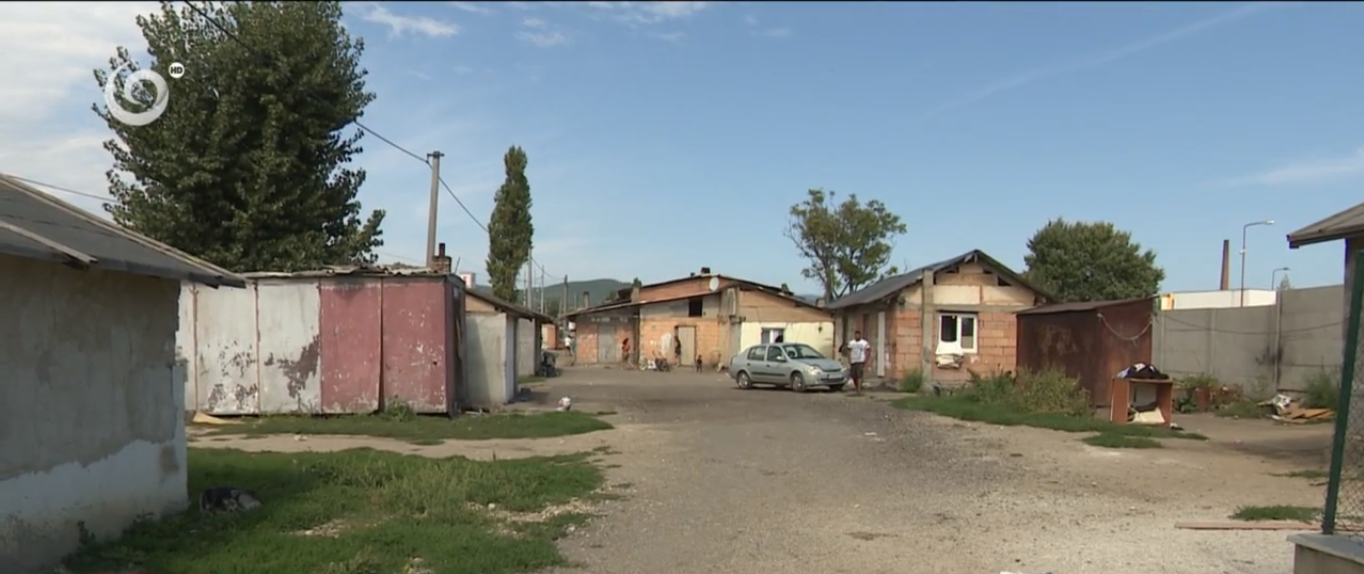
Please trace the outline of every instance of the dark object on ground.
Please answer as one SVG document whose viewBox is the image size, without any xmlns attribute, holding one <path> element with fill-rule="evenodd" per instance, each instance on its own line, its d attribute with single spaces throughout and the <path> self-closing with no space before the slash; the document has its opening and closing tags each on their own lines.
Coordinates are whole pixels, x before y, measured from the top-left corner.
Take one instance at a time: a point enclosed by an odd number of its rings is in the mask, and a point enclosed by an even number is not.
<svg viewBox="0 0 1364 574">
<path fill-rule="evenodd" d="M 230 487 L 212 487 L 204 490 L 199 497 L 199 507 L 202 512 L 241 512 L 250 510 L 261 506 L 261 500 L 252 491 Z"/>
<path fill-rule="evenodd" d="M 1124 369 L 1117 374 L 1117 378 L 1134 379 L 1166 380 L 1171 377 L 1159 371 L 1155 366 L 1143 363 L 1136 363 Z"/>
<path fill-rule="evenodd" d="M 671 365 L 667 359 L 660 359 L 655 359 L 655 370 L 662 372 L 667 372 L 671 370 Z"/>
<path fill-rule="evenodd" d="M 536 375 L 542 377 L 549 378 L 556 377 L 560 374 L 557 368 L 557 355 L 551 352 L 542 352 L 541 360 L 536 369 Z"/>
</svg>

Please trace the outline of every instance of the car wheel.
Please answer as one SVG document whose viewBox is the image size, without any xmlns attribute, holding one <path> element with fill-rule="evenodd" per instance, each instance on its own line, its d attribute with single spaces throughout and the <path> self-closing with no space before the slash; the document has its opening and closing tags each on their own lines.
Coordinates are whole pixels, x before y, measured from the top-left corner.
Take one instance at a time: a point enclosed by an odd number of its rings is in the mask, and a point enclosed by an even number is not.
<svg viewBox="0 0 1364 574">
<path fill-rule="evenodd" d="M 737 386 L 741 389 L 747 389 L 751 388 L 751 381 L 748 373 L 742 371 L 737 374 L 736 379 Z"/>
<path fill-rule="evenodd" d="M 828 388 L 833 392 L 837 393 L 842 391 L 845 385 L 841 384 L 834 385 L 830 385 Z"/>
<path fill-rule="evenodd" d="M 790 387 L 792 391 L 799 393 L 805 392 L 807 390 L 807 386 L 804 377 L 802 373 L 797 372 L 792 374 L 790 382 Z"/>
</svg>

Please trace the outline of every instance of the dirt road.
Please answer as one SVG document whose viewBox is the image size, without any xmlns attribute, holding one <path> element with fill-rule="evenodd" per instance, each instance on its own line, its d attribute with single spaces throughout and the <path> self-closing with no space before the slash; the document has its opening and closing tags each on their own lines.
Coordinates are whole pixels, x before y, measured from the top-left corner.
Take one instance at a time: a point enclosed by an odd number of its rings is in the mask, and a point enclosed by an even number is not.
<svg viewBox="0 0 1364 574">
<path fill-rule="evenodd" d="M 559 440 L 503 441 L 423 447 L 366 439 L 267 439 L 198 444 L 279 450 L 370 446 L 431 455 L 507 456 L 575 451 L 610 444 L 608 478 L 627 496 L 603 509 L 604 515 L 562 542 L 566 552 L 586 574 L 799 572 L 960 574 L 1018 572 L 1169 574 L 1281 573 L 1290 571 L 1292 549 L 1284 532 L 1199 532 L 1174 530 L 1176 521 L 1223 519 L 1238 506 L 1248 504 L 1321 504 L 1321 490 L 1306 480 L 1272 475 L 1303 468 L 1303 460 L 1264 457 L 1231 448 L 1228 426 L 1211 442 L 1170 440 L 1165 449 L 1114 451 L 1085 446 L 1073 435 L 1023 428 L 996 428 L 894 409 L 873 398 L 763 390 L 741 391 L 716 373 L 635 373 L 581 367 L 542 386 L 548 399 L 572 396 L 577 410 L 610 410 L 617 430 Z M 1225 423 L 1194 419 L 1185 423 L 1193 430 Z"/>
</svg>

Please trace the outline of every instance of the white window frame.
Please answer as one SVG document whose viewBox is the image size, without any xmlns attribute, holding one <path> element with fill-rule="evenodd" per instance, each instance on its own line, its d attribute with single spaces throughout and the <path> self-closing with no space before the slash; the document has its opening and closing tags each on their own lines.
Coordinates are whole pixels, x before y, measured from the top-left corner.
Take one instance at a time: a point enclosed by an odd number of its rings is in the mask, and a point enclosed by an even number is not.
<svg viewBox="0 0 1364 574">
<path fill-rule="evenodd" d="M 971 325 L 971 346 L 962 345 L 963 352 L 967 354 L 978 354 L 980 334 L 980 324 L 978 315 L 974 313 L 950 312 L 939 312 L 938 317 L 938 340 L 940 344 L 961 341 L 963 325 L 969 321 Z M 944 340 L 944 329 L 943 320 L 947 317 L 954 317 L 956 326 L 955 337 L 953 341 Z"/>
</svg>

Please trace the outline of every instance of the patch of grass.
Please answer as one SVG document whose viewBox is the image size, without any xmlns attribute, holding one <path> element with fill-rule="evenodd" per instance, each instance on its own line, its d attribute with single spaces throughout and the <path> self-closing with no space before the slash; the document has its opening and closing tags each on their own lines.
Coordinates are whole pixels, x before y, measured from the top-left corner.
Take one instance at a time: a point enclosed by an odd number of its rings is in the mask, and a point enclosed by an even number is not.
<svg viewBox="0 0 1364 574">
<path fill-rule="evenodd" d="M 1093 418 L 1081 390 L 1076 389 L 1074 380 L 1053 372 L 1021 373 L 1015 377 L 1007 374 L 989 377 L 973 377 L 971 383 L 952 395 L 906 397 L 891 403 L 898 408 L 926 411 L 957 419 L 1006 426 L 1027 426 L 1074 433 L 1098 433 L 1115 436 L 1207 440 L 1203 435 L 1144 425 L 1121 425 Z"/>
<path fill-rule="evenodd" d="M 1304 378 L 1304 384 L 1305 394 L 1303 402 L 1306 408 L 1326 408 L 1333 409 L 1337 408 L 1339 399 L 1339 383 L 1341 374 L 1339 369 L 1329 369 L 1322 368 Z"/>
<path fill-rule="evenodd" d="M 1280 505 L 1270 506 L 1244 506 L 1237 509 L 1230 517 L 1231 519 L 1247 521 L 1289 521 L 1314 522 L 1320 514 L 1322 509 L 1311 507 Z"/>
<path fill-rule="evenodd" d="M 573 411 L 529 414 L 468 415 L 451 418 L 440 416 L 402 415 L 386 411 L 380 414 L 325 417 L 295 416 L 273 416 L 261 417 L 242 424 L 213 427 L 209 434 L 222 435 L 259 435 L 282 434 L 319 435 L 355 435 L 392 438 L 416 444 L 436 444 L 444 440 L 477 440 L 555 437 L 580 434 L 611 429 L 612 425 L 593 416 Z"/>
<path fill-rule="evenodd" d="M 1313 469 L 1309 469 L 1283 473 L 1277 473 L 1273 476 L 1297 478 L 1318 479 L 1325 479 L 1329 477 L 1329 472 L 1325 470 Z"/>
<path fill-rule="evenodd" d="M 1102 433 L 1081 439 L 1081 441 L 1092 446 L 1107 448 L 1125 448 L 1138 449 L 1163 448 L 1162 444 L 1156 440 L 1143 436 L 1134 436 L 1111 433 Z"/>
<path fill-rule="evenodd" d="M 507 522 L 483 510 L 491 504 L 510 512 L 531 512 L 589 497 L 604 483 L 600 471 L 586 462 L 583 455 L 483 462 L 460 458 L 434 459 L 363 449 L 334 453 L 247 453 L 233 450 L 189 449 L 189 492 L 195 493 L 208 486 L 233 486 L 256 491 L 265 506 L 242 514 L 203 514 L 195 508 L 157 522 L 141 521 L 113 543 L 89 539 L 66 563 L 76 573 L 119 571 L 136 564 L 141 572 L 210 572 L 217 574 L 357 574 L 401 572 L 418 559 L 438 574 L 497 574 L 529 571 L 566 564 L 552 541 L 586 517 L 566 514 L 540 522 Z"/>
<path fill-rule="evenodd" d="M 917 393 L 922 390 L 926 379 L 925 375 L 921 369 L 914 369 L 905 373 L 899 381 L 899 391 L 907 393 Z"/>
<path fill-rule="evenodd" d="M 1242 400 L 1229 403 L 1214 411 L 1215 416 L 1226 418 L 1234 418 L 1251 419 L 1266 418 L 1270 412 L 1267 407 L 1259 406 L 1257 402 L 1249 400 Z"/>
<path fill-rule="evenodd" d="M 524 385 L 544 382 L 546 380 L 544 377 L 533 375 L 528 375 L 526 376 L 522 376 L 517 378 L 517 384 Z"/>
</svg>

